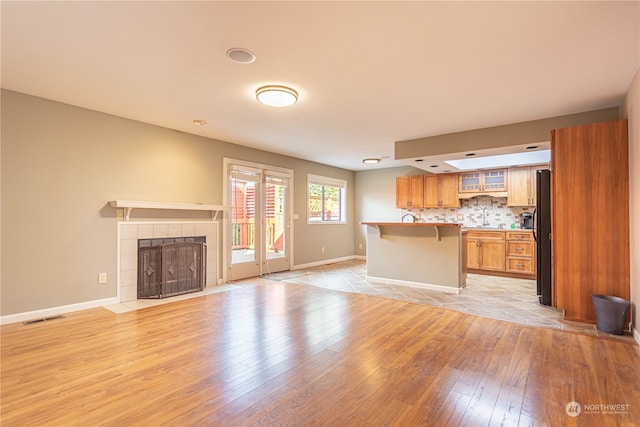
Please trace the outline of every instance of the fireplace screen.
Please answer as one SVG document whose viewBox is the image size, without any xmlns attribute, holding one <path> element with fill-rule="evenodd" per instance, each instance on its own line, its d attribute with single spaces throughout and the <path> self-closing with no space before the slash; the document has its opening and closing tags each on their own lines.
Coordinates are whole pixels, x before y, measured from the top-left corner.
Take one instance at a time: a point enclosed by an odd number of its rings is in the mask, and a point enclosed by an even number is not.
<svg viewBox="0 0 640 427">
<path fill-rule="evenodd" d="M 206 282 L 206 244 L 201 241 L 175 241 L 177 239 L 170 239 L 174 241 L 158 243 L 152 241 L 150 246 L 144 246 L 143 241 L 139 242 L 138 255 L 138 284 L 137 288 L 138 298 L 163 298 L 203 290 Z"/>
</svg>

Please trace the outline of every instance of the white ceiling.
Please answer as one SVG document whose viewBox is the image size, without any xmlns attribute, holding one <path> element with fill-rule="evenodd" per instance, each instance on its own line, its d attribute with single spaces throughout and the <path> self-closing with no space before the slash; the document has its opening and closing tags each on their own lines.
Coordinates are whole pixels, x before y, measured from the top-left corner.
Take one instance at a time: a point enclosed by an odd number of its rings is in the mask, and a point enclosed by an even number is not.
<svg viewBox="0 0 640 427">
<path fill-rule="evenodd" d="M 640 66 L 640 2 L 246 2 L 22 2 L 1 1 L 1 84 L 5 88 L 212 138 L 354 170 L 405 165 L 394 159 L 394 141 L 411 139 L 618 106 Z M 266 84 L 283 84 L 295 88 L 300 94 L 298 103 L 288 108 L 265 107 L 255 100 L 255 89 Z M 258 58 L 251 64 L 237 64 L 226 58 L 225 51 L 235 47 L 250 49 Z M 378 166 L 362 165 L 364 157 L 384 157 Z M 193 125 L 193 118 L 209 122 L 204 128 Z"/>
</svg>

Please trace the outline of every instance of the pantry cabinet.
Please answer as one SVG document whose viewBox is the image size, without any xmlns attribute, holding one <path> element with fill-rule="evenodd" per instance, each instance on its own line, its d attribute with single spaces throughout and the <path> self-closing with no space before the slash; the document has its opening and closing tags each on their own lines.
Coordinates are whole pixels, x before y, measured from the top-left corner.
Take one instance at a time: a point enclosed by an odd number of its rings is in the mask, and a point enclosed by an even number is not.
<svg viewBox="0 0 640 427">
<path fill-rule="evenodd" d="M 458 173 L 452 173 L 450 174 L 436 174 L 424 176 L 424 195 L 423 206 L 427 208 L 460 208 L 460 201 L 458 197 Z"/>
<path fill-rule="evenodd" d="M 423 207 L 423 202 L 424 182 L 423 175 L 417 175 L 413 176 L 404 176 L 396 177 L 396 207 L 404 209 L 417 208 Z"/>
<path fill-rule="evenodd" d="M 563 309 L 567 320 L 590 322 L 595 322 L 595 313 L 592 301 L 592 294 L 611 295 L 630 300 L 630 279 L 629 156 L 627 120 L 614 121 L 553 130 L 551 135 L 552 253 L 552 302 L 556 307 Z M 628 325 L 628 317 L 623 324 Z"/>
</svg>

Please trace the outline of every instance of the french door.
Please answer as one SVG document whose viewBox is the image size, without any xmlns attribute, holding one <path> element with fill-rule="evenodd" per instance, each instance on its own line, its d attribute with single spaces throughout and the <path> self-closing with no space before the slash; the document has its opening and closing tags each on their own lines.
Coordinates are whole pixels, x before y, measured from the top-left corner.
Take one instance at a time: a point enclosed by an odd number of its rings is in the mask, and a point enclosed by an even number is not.
<svg viewBox="0 0 640 427">
<path fill-rule="evenodd" d="M 227 194 L 226 203 L 232 206 L 229 235 L 227 240 L 228 266 L 228 280 L 236 280 L 290 269 L 290 191 L 291 173 L 235 163 L 227 163 Z"/>
</svg>

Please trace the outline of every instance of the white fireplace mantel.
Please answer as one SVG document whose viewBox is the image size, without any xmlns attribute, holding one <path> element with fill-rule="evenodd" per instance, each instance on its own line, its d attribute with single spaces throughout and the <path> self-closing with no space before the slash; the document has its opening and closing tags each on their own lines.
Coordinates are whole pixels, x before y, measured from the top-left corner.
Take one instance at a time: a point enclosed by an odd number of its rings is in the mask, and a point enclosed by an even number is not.
<svg viewBox="0 0 640 427">
<path fill-rule="evenodd" d="M 232 206 L 191 203 L 154 202 L 148 201 L 115 200 L 108 203 L 113 208 L 119 208 L 124 209 L 124 220 L 129 221 L 132 210 L 137 208 L 142 209 L 182 210 L 201 211 L 210 211 L 211 213 L 212 220 L 215 220 L 219 212 L 227 211 L 231 211 Z"/>
</svg>

